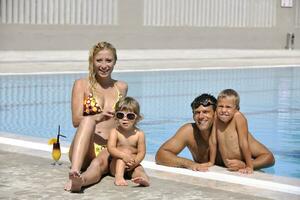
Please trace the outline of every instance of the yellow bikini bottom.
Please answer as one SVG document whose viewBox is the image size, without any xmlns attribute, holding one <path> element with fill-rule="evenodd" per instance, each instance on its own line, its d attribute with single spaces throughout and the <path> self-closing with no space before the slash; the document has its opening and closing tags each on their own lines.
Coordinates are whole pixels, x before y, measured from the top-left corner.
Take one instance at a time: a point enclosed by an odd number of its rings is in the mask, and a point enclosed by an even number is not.
<svg viewBox="0 0 300 200">
<path fill-rule="evenodd" d="M 107 145 L 100 145 L 96 143 L 94 143 L 94 147 L 95 155 L 97 156 L 102 150 L 107 148 Z"/>
</svg>

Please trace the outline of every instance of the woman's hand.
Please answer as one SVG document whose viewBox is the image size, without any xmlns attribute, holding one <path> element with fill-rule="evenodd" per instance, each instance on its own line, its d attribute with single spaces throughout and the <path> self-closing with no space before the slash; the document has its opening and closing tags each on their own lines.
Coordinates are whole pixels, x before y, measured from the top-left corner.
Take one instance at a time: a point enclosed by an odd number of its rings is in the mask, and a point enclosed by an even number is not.
<svg viewBox="0 0 300 200">
<path fill-rule="evenodd" d="M 114 117 L 114 112 L 112 111 L 102 111 L 101 113 L 93 115 L 94 118 L 96 122 L 97 123 L 108 120 Z"/>
</svg>

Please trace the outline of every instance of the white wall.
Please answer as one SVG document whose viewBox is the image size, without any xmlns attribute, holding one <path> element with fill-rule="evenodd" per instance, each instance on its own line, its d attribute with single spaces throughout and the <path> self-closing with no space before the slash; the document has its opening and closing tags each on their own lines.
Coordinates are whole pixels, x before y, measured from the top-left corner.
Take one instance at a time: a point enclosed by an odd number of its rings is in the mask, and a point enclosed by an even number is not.
<svg viewBox="0 0 300 200">
<path fill-rule="evenodd" d="M 294 0 L 292 8 L 281 8 L 281 0 L 0 0 L 0 50 L 27 49 L 86 49 L 99 40 L 108 40 L 120 48 L 215 48 L 266 49 L 280 49 L 286 46 L 287 33 L 295 33 L 295 48 L 300 48 L 299 42 L 300 34 L 300 0 Z"/>
</svg>

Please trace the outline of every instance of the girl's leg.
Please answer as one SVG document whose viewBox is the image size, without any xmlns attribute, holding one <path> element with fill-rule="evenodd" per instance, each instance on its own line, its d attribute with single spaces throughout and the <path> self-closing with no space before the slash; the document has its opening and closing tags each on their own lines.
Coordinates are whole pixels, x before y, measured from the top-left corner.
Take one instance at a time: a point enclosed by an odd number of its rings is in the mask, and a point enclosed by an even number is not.
<svg viewBox="0 0 300 200">
<path fill-rule="evenodd" d="M 133 172 L 132 177 L 132 181 L 137 184 L 139 184 L 141 186 L 148 187 L 150 184 L 149 178 L 144 170 L 144 168 L 140 165 L 136 167 Z"/>
<path fill-rule="evenodd" d="M 119 159 L 113 158 L 111 163 L 110 168 L 111 174 L 115 176 L 115 182 L 114 180 L 115 185 L 120 186 L 127 186 L 128 184 L 126 180 L 124 179 L 125 163 L 122 159 Z"/>
</svg>

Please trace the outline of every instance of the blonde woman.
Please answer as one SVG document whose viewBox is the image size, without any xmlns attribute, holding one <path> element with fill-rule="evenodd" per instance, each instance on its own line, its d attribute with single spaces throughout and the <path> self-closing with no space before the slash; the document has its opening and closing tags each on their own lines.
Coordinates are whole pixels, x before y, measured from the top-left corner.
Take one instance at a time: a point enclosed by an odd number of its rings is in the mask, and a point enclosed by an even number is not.
<svg viewBox="0 0 300 200">
<path fill-rule="evenodd" d="M 112 79 L 111 75 L 117 60 L 117 55 L 116 50 L 110 43 L 104 42 L 100 42 L 94 45 L 90 51 L 89 58 L 89 74 L 87 78 L 83 78 L 75 81 L 73 86 L 71 106 L 72 112 L 72 119 L 73 125 L 77 130 L 70 147 L 69 156 L 71 163 L 71 168 L 69 174 L 69 181 L 65 186 L 65 190 L 73 192 L 79 192 L 83 186 L 91 185 L 99 181 L 104 174 L 108 173 L 109 169 L 109 154 L 106 147 L 109 134 L 112 129 L 116 127 L 116 123 L 114 119 L 115 105 L 121 97 L 126 96 L 128 88 L 127 83 L 117 80 Z"/>
</svg>

